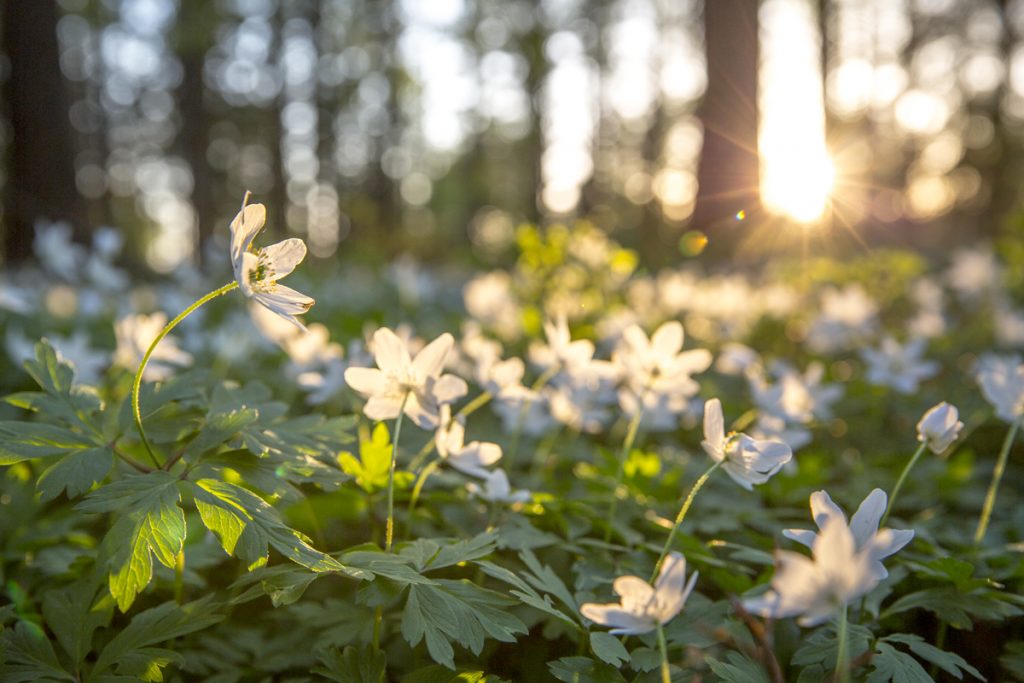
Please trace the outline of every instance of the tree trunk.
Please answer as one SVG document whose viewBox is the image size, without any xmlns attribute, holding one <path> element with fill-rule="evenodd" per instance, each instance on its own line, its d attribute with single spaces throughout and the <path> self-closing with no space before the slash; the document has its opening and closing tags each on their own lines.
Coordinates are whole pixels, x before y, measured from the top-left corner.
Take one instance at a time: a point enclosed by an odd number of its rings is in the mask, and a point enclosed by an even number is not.
<svg viewBox="0 0 1024 683">
<path fill-rule="evenodd" d="M 59 64 L 59 50 L 56 31 L 58 12 L 55 0 L 4 0 L 0 17 L 4 50 L 10 62 L 10 72 L 3 94 L 12 135 L 8 150 L 5 208 L 4 254 L 8 261 L 23 260 L 31 254 L 35 223 L 41 219 L 70 221 L 77 240 L 84 241 L 88 235 L 85 204 L 75 187 L 75 161 L 74 138 L 70 123 L 68 97 Z"/>
<path fill-rule="evenodd" d="M 184 1 L 180 9 L 174 37 L 177 55 L 182 67 L 182 80 L 175 94 L 181 122 L 177 140 L 178 150 L 191 169 L 193 184 L 191 194 L 191 201 L 196 218 L 194 256 L 200 262 L 204 254 L 203 245 L 213 233 L 216 207 L 214 197 L 214 174 L 207 159 L 210 124 L 206 106 L 203 73 L 206 53 L 212 42 L 212 29 L 216 21 L 212 5 Z"/>
<path fill-rule="evenodd" d="M 738 224 L 733 218 L 740 210 L 752 218 L 760 207 L 757 142 L 758 0 L 705 0 L 705 38 L 707 61 L 708 85 L 699 113 L 704 129 L 704 144 L 698 172 L 698 190 L 692 227 L 708 233 L 713 247 L 728 248 L 728 227 Z"/>
</svg>

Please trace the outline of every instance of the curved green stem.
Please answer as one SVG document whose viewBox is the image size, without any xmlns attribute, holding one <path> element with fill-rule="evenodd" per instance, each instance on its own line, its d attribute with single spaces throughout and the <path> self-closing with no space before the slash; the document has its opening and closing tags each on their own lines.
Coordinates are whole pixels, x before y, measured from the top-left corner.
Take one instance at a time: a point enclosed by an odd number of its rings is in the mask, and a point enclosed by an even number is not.
<svg viewBox="0 0 1024 683">
<path fill-rule="evenodd" d="M 517 419 L 513 436 L 512 444 L 507 461 L 510 468 L 517 458 L 521 435 L 532 400 L 523 400 Z M 534 392 L 539 392 L 557 373 L 560 369 L 560 364 L 555 364 L 540 375 L 530 388 Z"/>
<path fill-rule="evenodd" d="M 389 469 L 387 499 L 387 514 L 385 538 L 385 552 L 390 552 L 393 544 L 394 526 L 394 478 L 396 467 L 399 440 L 404 413 L 404 408 L 409 394 L 407 392 L 403 398 L 399 413 L 395 422 L 395 430 L 392 443 L 393 446 Z"/>
<path fill-rule="evenodd" d="M 409 513 L 412 514 L 426 480 L 441 466 L 441 459 L 439 458 L 430 462 L 420 473 L 415 483 L 411 493 L 409 505 Z"/>
<path fill-rule="evenodd" d="M 174 594 L 175 602 L 179 605 L 183 604 L 184 590 L 184 580 L 185 558 L 184 550 L 182 549 L 177 553 L 175 561 L 175 571 Z"/>
<path fill-rule="evenodd" d="M 713 464 L 693 485 L 676 518 L 664 545 L 649 582 L 653 584 L 656 580 L 666 557 L 671 547 L 672 542 L 679 527 L 683 521 L 697 494 L 707 481 L 716 469 L 718 469 L 724 461 L 718 461 Z"/>
<path fill-rule="evenodd" d="M 476 397 L 459 411 L 455 417 L 466 417 L 490 401 L 493 396 L 488 392 L 485 391 Z M 432 453 L 436 446 L 434 439 L 432 439 L 427 442 L 408 464 L 408 469 L 414 471 L 419 468 L 425 459 Z"/>
<path fill-rule="evenodd" d="M 848 624 L 847 613 L 848 609 L 845 603 L 840 612 L 838 631 L 838 646 L 835 675 L 835 680 L 841 683 L 848 683 L 850 676 L 848 657 L 847 630 Z"/>
<path fill-rule="evenodd" d="M 492 398 L 492 394 L 488 391 L 484 391 L 458 411 L 457 416 L 467 417 L 474 412 L 488 403 Z"/>
<path fill-rule="evenodd" d="M 192 304 L 167 324 L 152 342 L 144 355 L 135 375 L 132 390 L 132 408 L 135 424 L 146 451 L 156 467 L 160 469 L 160 464 L 146 436 L 144 431 L 139 403 L 139 394 L 144 371 L 152 355 L 160 341 L 168 334 L 183 320 L 194 311 L 207 302 L 224 294 L 238 287 L 237 281 L 233 281 L 207 294 Z"/>
<path fill-rule="evenodd" d="M 657 626 L 657 637 L 661 661 L 661 679 L 662 683 L 671 683 L 671 677 L 669 663 L 667 653 L 667 645 L 662 624 L 660 622 Z"/>
<path fill-rule="evenodd" d="M 915 452 L 901 473 L 895 485 L 889 498 L 887 507 L 880 521 L 879 527 L 884 526 L 893 507 L 896 497 L 909 473 L 925 450 L 927 446 L 927 442 L 923 442 Z"/>
<path fill-rule="evenodd" d="M 975 546 L 980 545 L 985 535 L 991 514 L 994 507 L 997 492 L 1000 481 L 1005 471 L 1009 453 L 1020 424 L 1021 420 L 1017 419 L 1013 423 L 1007 434 L 998 457 L 997 462 L 990 485 L 988 489 L 973 541 Z"/>
<path fill-rule="evenodd" d="M 624 475 L 626 461 L 635 441 L 643 415 L 643 410 L 639 406 L 629 424 L 618 459 L 618 467 L 615 482 L 611 492 L 609 503 L 609 512 L 604 534 L 604 542 L 609 543 L 618 505 L 618 490 L 622 482 Z"/>
</svg>

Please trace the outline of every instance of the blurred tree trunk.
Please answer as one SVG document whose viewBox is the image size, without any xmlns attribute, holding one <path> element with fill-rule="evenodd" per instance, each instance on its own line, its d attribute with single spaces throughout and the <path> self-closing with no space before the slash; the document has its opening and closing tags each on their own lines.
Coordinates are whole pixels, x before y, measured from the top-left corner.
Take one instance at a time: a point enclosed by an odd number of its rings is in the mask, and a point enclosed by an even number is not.
<svg viewBox="0 0 1024 683">
<path fill-rule="evenodd" d="M 180 7 L 178 19 L 175 28 L 174 41 L 177 55 L 182 67 L 182 80 L 175 94 L 181 122 L 177 143 L 180 153 L 190 167 L 193 181 L 190 199 L 197 219 L 194 234 L 196 259 L 201 262 L 204 254 L 203 246 L 213 233 L 215 210 L 213 183 L 213 173 L 207 158 L 210 130 L 210 122 L 206 107 L 203 73 L 206 53 L 211 44 L 215 21 L 214 4 L 183 2 Z"/>
<path fill-rule="evenodd" d="M 757 146 L 758 0 L 705 0 L 705 35 L 708 81 L 707 90 L 699 111 L 704 130 L 704 143 L 698 171 L 698 189 L 692 227 L 707 232 L 722 248 L 725 228 L 733 223 L 730 218 L 741 210 L 750 216 L 759 206 L 759 179 Z"/>
<path fill-rule="evenodd" d="M 268 233 L 278 239 L 283 237 L 288 233 L 287 218 L 287 209 L 289 205 L 287 190 L 288 177 L 284 155 L 284 137 L 283 112 L 287 101 L 284 59 L 284 27 L 288 18 L 287 11 L 289 4 L 284 0 L 278 0 L 271 24 L 273 33 L 270 48 L 271 59 L 276 61 L 279 91 L 268 109 L 268 143 L 271 148 L 272 169 L 274 182 L 266 202 L 268 207 L 267 228 Z"/>
<path fill-rule="evenodd" d="M 35 223 L 40 219 L 65 220 L 71 222 L 76 239 L 84 241 L 88 235 L 85 203 L 76 189 L 74 137 L 70 122 L 68 96 L 59 64 L 59 50 L 56 31 L 58 12 L 55 0 L 4 0 L 0 13 L 4 50 L 10 62 L 10 72 L 2 93 L 11 133 L 8 153 L 5 213 L 4 252 L 7 261 L 22 260 L 31 254 Z"/>
</svg>

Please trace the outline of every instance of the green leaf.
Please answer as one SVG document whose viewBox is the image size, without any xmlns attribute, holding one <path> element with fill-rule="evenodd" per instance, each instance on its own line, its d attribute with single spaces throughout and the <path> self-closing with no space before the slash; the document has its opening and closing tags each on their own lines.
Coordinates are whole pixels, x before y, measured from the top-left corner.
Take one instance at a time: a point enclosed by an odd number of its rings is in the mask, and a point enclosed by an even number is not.
<svg viewBox="0 0 1024 683">
<path fill-rule="evenodd" d="M 999 661 L 1003 668 L 1007 671 L 1017 680 L 1024 681 L 1024 641 L 1012 641 L 1007 643 L 1003 655 L 1000 656 Z"/>
<path fill-rule="evenodd" d="M 369 645 L 364 645 L 360 647 L 349 645 L 340 653 L 336 648 L 320 655 L 320 660 L 326 666 L 314 668 L 314 672 L 339 683 L 384 683 L 387 660 L 385 653 Z"/>
<path fill-rule="evenodd" d="M 556 661 L 547 663 L 549 670 L 556 679 L 568 683 L 625 683 L 626 680 L 618 670 L 604 663 L 585 657 L 564 657 Z"/>
<path fill-rule="evenodd" d="M 412 559 L 404 556 L 385 553 L 373 546 L 368 550 L 351 549 L 342 554 L 341 561 L 350 569 L 358 569 L 364 572 L 367 578 L 372 580 L 373 576 L 380 576 L 400 584 L 432 584 L 432 580 L 421 575 L 412 565 Z"/>
<path fill-rule="evenodd" d="M 221 621 L 223 616 L 216 614 L 217 607 L 208 596 L 199 600 L 179 606 L 174 603 L 168 602 L 135 615 L 128 626 L 124 628 L 102 649 L 87 681 L 92 681 L 111 667 L 125 665 L 131 667 L 133 662 L 137 662 L 140 651 L 146 656 L 145 649 L 209 627 Z"/>
<path fill-rule="evenodd" d="M 0 465 L 8 465 L 34 458 L 44 458 L 64 455 L 71 451 L 77 451 L 93 447 L 97 444 L 85 436 L 62 427 L 38 422 L 10 421 L 1 421 L 0 426 Z"/>
<path fill-rule="evenodd" d="M 875 656 L 871 660 L 872 670 L 867 679 L 868 683 L 886 683 L 890 681 L 894 683 L 934 683 L 932 679 L 921 665 L 911 656 L 901 652 L 882 641 L 876 644 Z"/>
<path fill-rule="evenodd" d="M 479 670 L 464 670 L 454 672 L 445 667 L 438 665 L 431 665 L 412 672 L 402 678 L 402 683 L 500 683 L 504 680 Z"/>
<path fill-rule="evenodd" d="M 202 454 L 211 449 L 216 448 L 226 443 L 241 430 L 256 422 L 259 418 L 258 410 L 251 408 L 239 408 L 234 410 L 219 412 L 211 410 L 198 434 L 188 445 L 182 457 L 188 462 L 195 462 Z"/>
<path fill-rule="evenodd" d="M 836 631 L 836 624 L 832 623 L 828 628 L 821 628 L 808 637 L 792 656 L 792 664 L 799 666 L 805 666 L 819 664 L 828 669 L 835 669 L 838 652 L 838 635 Z M 848 624 L 847 638 L 848 646 L 848 651 L 855 655 L 867 650 L 873 638 L 871 631 L 865 627 L 857 624 Z"/>
<path fill-rule="evenodd" d="M 20 620 L 13 629 L 5 629 L 0 635 L 0 677 L 6 683 L 49 683 L 53 681 L 76 681 L 76 678 L 62 667 L 50 642 L 38 626 Z"/>
<path fill-rule="evenodd" d="M 618 638 L 606 632 L 600 632 L 596 631 L 590 633 L 590 646 L 595 655 L 603 661 L 615 667 L 621 667 L 625 662 L 630 661 L 630 654 L 622 644 Z"/>
<path fill-rule="evenodd" d="M 160 470 L 144 474 L 127 476 L 95 490 L 75 506 L 75 510 L 86 513 L 99 513 L 112 512 L 127 513 L 143 504 L 161 489 L 176 486 L 178 479 L 173 475 Z"/>
<path fill-rule="evenodd" d="M 74 386 L 74 371 L 71 365 L 59 357 L 49 341 L 44 338 L 35 347 L 35 358 L 25 362 L 24 368 L 44 391 L 45 395 L 37 395 L 29 400 L 32 409 L 64 420 L 70 424 L 76 424 L 93 433 L 99 433 L 93 414 L 103 406 L 94 394 Z M 22 394 L 18 396 L 24 399 L 28 394 Z"/>
<path fill-rule="evenodd" d="M 889 616 L 913 609 L 922 608 L 932 612 L 955 628 L 970 631 L 973 627 L 972 616 L 984 620 L 995 620 L 1020 615 L 1022 610 L 1010 602 L 1013 596 L 989 589 L 977 589 L 967 593 L 963 593 L 952 587 L 944 586 L 922 590 L 901 597 L 883 612 L 883 618 Z"/>
<path fill-rule="evenodd" d="M 523 575 L 526 580 L 537 589 L 551 594 L 562 602 L 574 614 L 578 612 L 578 607 L 574 598 L 571 593 L 555 572 L 549 567 L 540 563 L 531 550 L 524 550 L 518 555 L 529 571 Z"/>
<path fill-rule="evenodd" d="M 125 675 L 149 683 L 156 683 L 164 681 L 163 668 L 173 663 L 178 666 L 185 664 L 185 657 L 171 650 L 158 648 L 140 648 L 122 657 L 116 668 L 117 675 Z"/>
<path fill-rule="evenodd" d="M 967 663 L 963 658 L 956 654 L 942 650 L 928 643 L 919 636 L 911 634 L 891 634 L 880 639 L 884 641 L 902 643 L 908 646 L 913 654 L 937 666 L 958 679 L 962 679 L 962 672 L 966 672 L 978 679 L 984 681 L 984 676 L 975 668 Z"/>
<path fill-rule="evenodd" d="M 98 584 L 88 576 L 63 589 L 50 589 L 44 593 L 42 601 L 42 612 L 47 625 L 54 634 L 63 649 L 71 658 L 76 667 L 81 664 L 92 649 L 92 639 L 95 629 L 109 625 L 113 612 L 113 606 L 109 598 L 94 605 Z"/>
<path fill-rule="evenodd" d="M 511 594 L 517 597 L 525 604 L 557 618 L 575 627 L 579 626 L 576 620 L 555 607 L 552 598 L 548 595 L 541 596 L 537 591 L 511 571 L 487 561 L 482 561 L 477 563 L 485 573 L 493 578 L 500 580 L 512 586 Z"/>
<path fill-rule="evenodd" d="M 316 572 L 345 570 L 344 566 L 332 557 L 314 549 L 306 536 L 284 524 L 278 512 L 255 494 L 236 485 L 211 479 L 202 479 L 192 483 L 195 502 L 204 524 L 219 537 L 224 550 L 230 555 L 237 555 L 252 569 L 266 563 L 269 555 L 268 544 L 291 560 Z"/>
<path fill-rule="evenodd" d="M 726 657 L 727 662 L 722 662 L 709 656 L 705 660 L 713 672 L 723 681 L 727 683 L 771 683 L 762 666 L 745 655 L 737 652 L 727 652 Z"/>
<path fill-rule="evenodd" d="M 454 670 L 454 651 L 451 643 L 456 642 L 476 654 L 480 654 L 486 637 L 505 642 L 514 642 L 515 634 L 527 632 L 525 625 L 506 608 L 515 603 L 503 595 L 480 587 L 468 581 L 438 580 L 433 584 L 415 584 L 409 586 L 409 595 L 402 615 L 401 630 L 407 642 L 413 647 L 425 638 L 428 651 L 435 662 Z"/>
<path fill-rule="evenodd" d="M 121 480 L 98 489 L 75 508 L 85 512 L 119 512 L 118 518 L 103 541 L 109 557 L 108 564 L 111 571 L 109 582 L 110 590 L 122 612 L 127 611 L 136 597 L 152 580 L 152 556 L 169 568 L 173 568 L 178 553 L 182 551 L 186 532 L 184 513 L 178 504 L 180 497 L 176 477 L 160 471 Z"/>
<path fill-rule="evenodd" d="M 97 447 L 73 452 L 51 466 L 41 474 L 37 484 L 43 503 L 53 499 L 66 490 L 69 498 L 77 497 L 87 492 L 97 483 L 104 479 L 113 466 L 114 458 L 113 451 L 108 447 Z"/>
<path fill-rule="evenodd" d="M 471 539 L 441 543 L 433 539 L 419 539 L 404 546 L 401 551 L 401 555 L 412 558 L 414 566 L 421 572 L 440 569 L 475 560 L 489 555 L 494 552 L 497 535 L 494 531 L 479 534 Z"/>
</svg>

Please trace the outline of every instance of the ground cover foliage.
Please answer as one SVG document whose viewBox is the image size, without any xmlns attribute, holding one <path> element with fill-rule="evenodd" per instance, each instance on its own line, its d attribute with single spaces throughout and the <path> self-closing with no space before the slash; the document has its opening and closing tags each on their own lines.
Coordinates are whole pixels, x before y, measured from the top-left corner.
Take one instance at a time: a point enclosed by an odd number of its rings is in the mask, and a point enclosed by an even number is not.
<svg viewBox="0 0 1024 683">
<path fill-rule="evenodd" d="M 401 262 L 379 272 L 357 267 L 314 277 L 301 265 L 288 282 L 317 299 L 303 330 L 236 291 L 200 307 L 157 347 L 140 387 L 139 405 L 148 447 L 133 422 L 132 380 L 142 354 L 168 318 L 232 278 L 228 271 L 130 287 L 110 234 L 87 251 L 50 235 L 41 267 L 4 283 L 0 294 L 7 355 L 0 412 L 0 679 L 7 681 L 665 681 L 823 681 L 1023 680 L 1024 668 L 1021 466 L 1012 443 L 1024 403 L 1020 349 L 1024 341 L 1019 254 L 998 245 L 963 250 L 940 262 L 893 250 L 841 262 L 803 259 L 752 274 L 708 274 L 697 265 L 645 273 L 632 253 L 584 225 L 519 229 L 515 265 L 472 276 Z M 988 521 L 980 522 L 998 462 L 1007 463 Z M 941 401 L 958 408 L 951 420 L 917 425 Z M 822 490 L 849 516 L 864 502 L 864 517 L 836 522 Z M 718 438 L 703 420 L 720 408 L 725 428 Z M 393 483 L 393 541 L 388 532 L 389 483 Z M 684 522 L 672 533 L 681 506 L 692 492 Z M 896 482 L 916 452 L 917 459 L 895 495 Z"/>
</svg>

